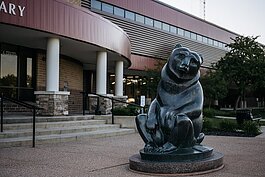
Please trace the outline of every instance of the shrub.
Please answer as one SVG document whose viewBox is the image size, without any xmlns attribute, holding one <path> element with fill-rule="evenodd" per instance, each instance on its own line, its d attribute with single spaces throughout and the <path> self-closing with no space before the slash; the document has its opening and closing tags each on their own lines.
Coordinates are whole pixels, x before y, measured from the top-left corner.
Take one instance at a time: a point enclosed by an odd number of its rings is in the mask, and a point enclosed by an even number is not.
<svg viewBox="0 0 265 177">
<path fill-rule="evenodd" d="M 139 114 L 139 109 L 138 107 L 129 105 L 130 106 L 124 107 L 114 108 L 112 111 L 113 114 L 116 115 L 132 116 L 137 116 L 135 115 Z"/>
<path fill-rule="evenodd" d="M 238 127 L 236 122 L 234 122 L 227 120 L 222 120 L 219 125 L 220 129 L 223 131 L 228 132 L 232 132 L 236 131 L 237 127 Z"/>
<path fill-rule="evenodd" d="M 204 108 L 203 111 L 203 115 L 206 117 L 211 118 L 215 116 L 235 116 L 235 111 L 224 111 L 211 108 Z"/>
<path fill-rule="evenodd" d="M 113 114 L 116 115 L 129 115 L 130 113 L 129 109 L 126 107 L 122 108 L 114 108 L 112 111 Z"/>
<path fill-rule="evenodd" d="M 211 118 L 215 116 L 215 110 L 213 109 L 208 108 L 204 108 L 203 111 L 203 115 L 206 117 Z"/>
<path fill-rule="evenodd" d="M 204 118 L 203 121 L 203 127 L 202 131 L 204 132 L 208 132 L 213 130 L 214 129 L 213 124 L 209 118 Z"/>
<path fill-rule="evenodd" d="M 260 127 L 258 123 L 254 121 L 244 121 L 243 125 L 241 126 L 243 127 L 241 127 L 245 134 L 252 135 L 256 136 L 257 135 L 261 133 L 261 131 Z"/>
</svg>

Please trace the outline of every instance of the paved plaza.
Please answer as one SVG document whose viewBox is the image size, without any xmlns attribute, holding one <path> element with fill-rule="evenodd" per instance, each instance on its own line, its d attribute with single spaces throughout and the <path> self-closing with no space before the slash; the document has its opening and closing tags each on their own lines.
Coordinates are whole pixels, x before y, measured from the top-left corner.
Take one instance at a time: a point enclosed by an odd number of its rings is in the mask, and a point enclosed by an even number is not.
<svg viewBox="0 0 265 177">
<path fill-rule="evenodd" d="M 139 135 L 135 134 L 105 138 L 91 139 L 73 142 L 51 144 L 37 145 L 36 148 L 26 147 L 20 147 L 4 148 L 0 149 L 0 177 L 139 177 L 155 176 L 153 175 L 145 175 L 133 172 L 128 169 L 128 157 L 139 152 L 137 151 L 145 145 Z M 263 134 L 254 138 L 219 136 L 207 136 L 202 144 L 213 147 L 217 151 L 224 153 L 224 168 L 218 171 L 197 176 L 210 177 L 265 177 L 265 136 Z"/>
</svg>

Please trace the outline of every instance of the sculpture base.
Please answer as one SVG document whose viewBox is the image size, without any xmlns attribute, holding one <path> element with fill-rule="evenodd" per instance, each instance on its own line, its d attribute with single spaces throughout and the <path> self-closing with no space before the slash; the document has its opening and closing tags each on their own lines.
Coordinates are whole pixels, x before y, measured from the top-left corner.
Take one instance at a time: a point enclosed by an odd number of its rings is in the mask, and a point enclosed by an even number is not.
<svg viewBox="0 0 265 177">
<path fill-rule="evenodd" d="M 169 153 L 158 153 L 148 152 L 144 152 L 144 149 L 140 150 L 141 159 L 144 160 L 154 161 L 163 162 L 173 162 L 190 161 L 199 160 L 207 158 L 211 156 L 213 151 L 213 148 L 205 146 L 200 145 L 196 145 L 190 148 L 184 148 L 178 149 Z"/>
<path fill-rule="evenodd" d="M 143 150 L 140 151 L 141 157 L 138 153 L 134 155 L 129 158 L 129 167 L 131 170 L 143 173 L 158 174 L 182 174 L 180 175 L 187 174 L 187 175 L 194 174 L 201 174 L 219 170 L 223 168 L 223 154 L 218 152 L 213 151 L 213 149 L 201 145 L 200 149 L 206 148 L 200 152 L 195 148 L 186 149 L 182 149 L 173 153 L 168 154 L 148 153 L 143 152 Z"/>
</svg>

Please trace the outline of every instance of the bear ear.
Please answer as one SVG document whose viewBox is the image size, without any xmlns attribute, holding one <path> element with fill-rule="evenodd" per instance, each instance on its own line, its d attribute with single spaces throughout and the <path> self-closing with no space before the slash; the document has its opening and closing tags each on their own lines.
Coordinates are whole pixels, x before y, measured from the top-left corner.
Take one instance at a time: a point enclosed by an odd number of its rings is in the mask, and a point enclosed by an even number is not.
<svg viewBox="0 0 265 177">
<path fill-rule="evenodd" d="M 176 43 L 175 48 L 181 48 L 183 46 L 181 44 L 177 44 Z"/>
</svg>

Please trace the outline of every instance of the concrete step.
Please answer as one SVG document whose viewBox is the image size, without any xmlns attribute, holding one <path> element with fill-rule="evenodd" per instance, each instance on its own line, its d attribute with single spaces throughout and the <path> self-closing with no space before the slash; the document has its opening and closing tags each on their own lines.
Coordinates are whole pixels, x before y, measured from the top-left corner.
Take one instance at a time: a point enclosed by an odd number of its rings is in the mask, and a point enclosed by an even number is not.
<svg viewBox="0 0 265 177">
<path fill-rule="evenodd" d="M 126 129 L 114 128 L 112 129 L 102 130 L 98 130 L 87 132 L 83 132 L 63 134 L 56 134 L 46 135 L 36 136 L 36 144 L 52 143 L 65 142 L 81 140 L 81 139 L 94 138 L 105 137 L 122 135 L 134 133 L 136 131 L 133 129 Z M 26 136 L 28 137 L 12 138 L 8 138 L 0 139 L 0 148 L 15 146 L 27 146 L 27 145 L 31 146 L 32 144 L 32 136 Z"/>
<path fill-rule="evenodd" d="M 36 137 L 36 144 L 50 143 L 72 141 L 79 140 L 85 138 L 91 138 L 113 136 L 134 133 L 136 129 L 124 128 L 122 129 L 120 124 L 107 124 L 107 120 L 101 119 L 102 120 L 94 119 L 95 115 L 81 115 L 79 116 L 65 116 L 43 117 L 36 117 L 36 129 L 35 133 Z M 0 147 L 22 146 L 27 145 L 32 145 L 32 116 L 7 115 L 4 119 L 6 123 L 5 123 L 3 128 L 4 132 L 0 132 Z"/>
<path fill-rule="evenodd" d="M 41 128 L 37 128 L 35 134 L 37 136 L 55 134 L 62 134 L 71 133 L 86 132 L 100 130 L 106 130 L 120 127 L 120 125 L 116 124 L 96 124 L 94 125 L 89 125 L 75 126 L 57 127 Z M 20 129 L 18 130 L 9 130 L 5 131 L 2 133 L 0 133 L 0 138 L 16 138 L 21 137 L 32 136 L 33 132 L 32 131 L 34 130 L 30 129 Z"/>
<path fill-rule="evenodd" d="M 36 122 L 50 122 L 67 121 L 72 121 L 85 120 L 89 120 L 94 119 L 94 115 L 73 115 L 69 116 L 62 116 L 44 117 L 36 117 Z M 9 115 L 5 116 L 4 114 L 3 120 L 4 124 L 24 123 L 32 123 L 33 117 L 31 116 L 25 116 L 13 115 Z"/>
<path fill-rule="evenodd" d="M 105 124 L 106 122 L 106 120 L 82 120 L 80 121 L 72 121 L 54 122 L 44 122 L 36 123 L 36 129 L 41 128 L 45 128 L 60 127 L 64 127 L 79 126 L 92 125 Z M 32 123 L 17 123 L 15 124 L 4 124 L 3 127 L 4 131 L 9 130 L 15 130 L 28 129 L 32 129 Z"/>
</svg>

